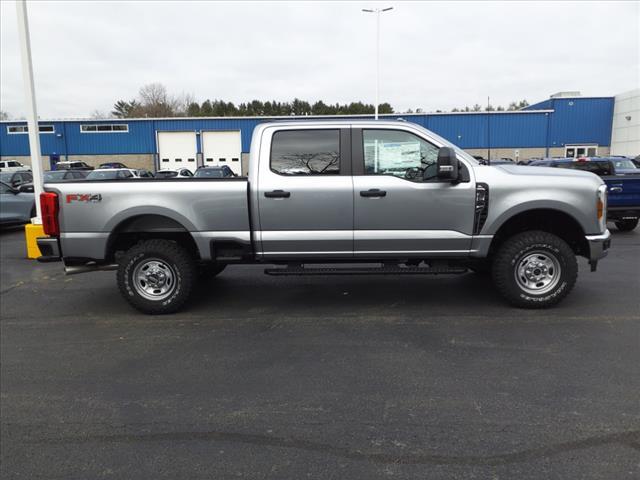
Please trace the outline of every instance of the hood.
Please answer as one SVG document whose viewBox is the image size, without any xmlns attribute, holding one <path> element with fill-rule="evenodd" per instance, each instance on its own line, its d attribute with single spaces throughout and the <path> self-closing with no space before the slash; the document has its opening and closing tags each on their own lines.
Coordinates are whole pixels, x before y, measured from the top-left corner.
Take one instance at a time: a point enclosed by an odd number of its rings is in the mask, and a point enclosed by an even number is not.
<svg viewBox="0 0 640 480">
<path fill-rule="evenodd" d="M 539 176 L 546 176 L 558 178 L 560 177 L 583 178 L 588 179 L 601 178 L 592 173 L 579 170 L 567 169 L 551 167 L 525 166 L 521 165 L 496 165 L 494 168 L 500 169 L 507 173 L 514 175 Z"/>
</svg>

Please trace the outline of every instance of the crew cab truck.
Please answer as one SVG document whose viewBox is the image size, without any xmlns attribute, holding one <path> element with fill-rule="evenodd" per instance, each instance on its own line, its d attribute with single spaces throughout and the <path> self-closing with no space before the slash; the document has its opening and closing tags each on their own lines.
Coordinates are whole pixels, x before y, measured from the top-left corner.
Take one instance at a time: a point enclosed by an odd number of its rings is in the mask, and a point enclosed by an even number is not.
<svg viewBox="0 0 640 480">
<path fill-rule="evenodd" d="M 264 263 L 265 273 L 273 275 L 395 274 L 454 274 L 490 271 L 497 288 L 508 301 L 518 307 L 539 308 L 554 305 L 570 292 L 577 278 L 577 256 L 587 257 L 593 271 L 610 246 L 610 234 L 606 227 L 606 187 L 599 177 L 586 172 L 510 165 L 485 166 L 449 142 L 418 125 L 401 121 L 301 121 L 258 124 L 253 133 L 248 177 L 164 179 L 47 183 L 41 198 L 44 230 L 49 236 L 38 239 L 43 261 L 63 260 L 67 274 L 101 270 L 117 270 L 117 280 L 122 296 L 140 311 L 152 314 L 175 312 L 185 304 L 200 274 L 215 275 L 232 263 Z"/>
</svg>

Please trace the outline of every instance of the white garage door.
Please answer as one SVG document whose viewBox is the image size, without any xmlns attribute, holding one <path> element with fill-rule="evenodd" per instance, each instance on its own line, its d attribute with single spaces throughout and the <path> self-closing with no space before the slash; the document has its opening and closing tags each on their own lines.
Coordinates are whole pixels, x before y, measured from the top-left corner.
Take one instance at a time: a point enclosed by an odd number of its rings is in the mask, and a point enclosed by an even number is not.
<svg viewBox="0 0 640 480">
<path fill-rule="evenodd" d="M 241 175 L 241 135 L 240 131 L 202 131 L 202 140 L 203 162 L 205 166 L 220 166 L 225 165 L 229 166 L 234 173 Z"/>
<path fill-rule="evenodd" d="M 193 130 L 189 132 L 158 132 L 159 169 L 166 169 L 187 168 L 195 173 L 197 166 L 197 151 L 196 134 Z"/>
</svg>

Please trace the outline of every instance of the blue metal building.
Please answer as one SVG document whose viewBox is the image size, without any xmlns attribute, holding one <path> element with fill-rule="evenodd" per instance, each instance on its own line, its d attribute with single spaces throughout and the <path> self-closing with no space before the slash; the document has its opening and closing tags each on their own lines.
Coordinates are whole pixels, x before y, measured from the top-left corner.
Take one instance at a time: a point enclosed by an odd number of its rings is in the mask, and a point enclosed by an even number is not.
<svg viewBox="0 0 640 480">
<path fill-rule="evenodd" d="M 472 153 L 486 156 L 487 150 L 491 148 L 492 156 L 513 156 L 513 152 L 526 150 L 530 156 L 564 156 L 572 147 L 595 148 L 588 153 L 607 154 L 611 141 L 614 97 L 576 97 L 572 98 L 551 98 L 516 112 L 479 112 L 382 115 L 387 119 L 402 119 L 422 125 Z M 56 160 L 104 157 L 105 162 L 121 156 L 148 157 L 148 168 L 162 167 L 159 137 L 164 132 L 189 132 L 193 134 L 195 154 L 199 165 L 207 155 L 202 140 L 205 132 L 239 132 L 238 147 L 243 155 L 249 152 L 252 131 L 258 123 L 283 118 L 244 117 L 198 118 L 82 120 L 62 120 L 40 121 L 42 155 Z M 30 154 L 25 121 L 7 121 L 0 124 L 0 157 L 26 157 Z M 286 117 L 303 120 L 319 117 Z"/>
</svg>

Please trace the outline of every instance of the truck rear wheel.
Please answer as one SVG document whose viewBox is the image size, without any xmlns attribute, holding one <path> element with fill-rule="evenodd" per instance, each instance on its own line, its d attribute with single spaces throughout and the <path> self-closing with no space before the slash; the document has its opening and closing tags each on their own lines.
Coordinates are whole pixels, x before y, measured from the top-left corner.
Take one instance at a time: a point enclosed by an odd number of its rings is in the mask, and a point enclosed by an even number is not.
<svg viewBox="0 0 640 480">
<path fill-rule="evenodd" d="M 615 222 L 615 224 L 618 230 L 623 231 L 625 232 L 634 230 L 637 226 L 639 222 L 639 219 L 626 219 L 624 220 L 619 220 Z"/>
<path fill-rule="evenodd" d="M 149 314 L 166 314 L 178 311 L 187 300 L 191 292 L 196 276 L 196 265 L 193 258 L 187 250 L 175 243 L 167 240 L 155 239 L 137 244 L 126 252 L 120 261 L 117 276 L 119 289 L 126 300 L 135 308 L 142 312 Z"/>
<path fill-rule="evenodd" d="M 513 305 L 524 308 L 545 308 L 557 304 L 569 293 L 575 284 L 578 270 L 575 255 L 567 243 L 555 235 L 541 231 L 530 231 L 515 235 L 504 242 L 495 256 L 492 269 L 493 280 L 500 293 Z"/>
</svg>

